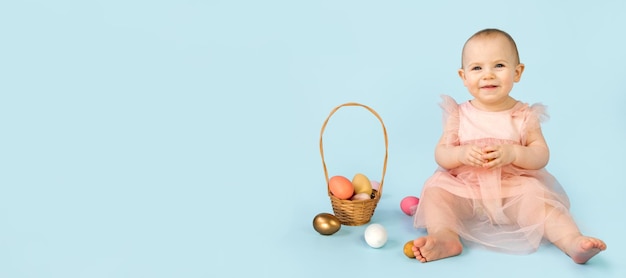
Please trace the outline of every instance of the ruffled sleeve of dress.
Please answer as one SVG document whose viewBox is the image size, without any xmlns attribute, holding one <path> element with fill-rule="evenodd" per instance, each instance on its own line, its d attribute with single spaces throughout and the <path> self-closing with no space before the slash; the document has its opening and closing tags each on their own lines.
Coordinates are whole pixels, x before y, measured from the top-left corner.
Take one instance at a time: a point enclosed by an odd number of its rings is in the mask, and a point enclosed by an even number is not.
<svg viewBox="0 0 626 278">
<path fill-rule="evenodd" d="M 523 104 L 520 108 L 513 113 L 513 116 L 519 116 L 523 117 L 523 123 L 521 132 L 522 136 L 521 141 L 522 145 L 526 145 L 526 141 L 528 133 L 541 128 L 541 123 L 546 121 L 550 118 L 547 112 L 547 108 L 544 104 L 537 103 L 530 106 L 527 104 Z"/>
<path fill-rule="evenodd" d="M 459 106 L 457 102 L 451 97 L 447 95 L 441 95 L 442 102 L 439 104 L 443 111 L 443 141 L 446 145 L 451 146 L 456 146 L 460 144 L 458 133 L 460 124 L 459 117 Z"/>
</svg>

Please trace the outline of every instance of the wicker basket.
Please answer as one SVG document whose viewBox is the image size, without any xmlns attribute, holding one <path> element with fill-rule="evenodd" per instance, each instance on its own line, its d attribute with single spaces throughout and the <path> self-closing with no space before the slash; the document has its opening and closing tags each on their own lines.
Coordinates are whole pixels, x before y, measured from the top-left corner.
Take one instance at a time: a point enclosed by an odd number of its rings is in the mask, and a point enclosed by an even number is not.
<svg viewBox="0 0 626 278">
<path fill-rule="evenodd" d="M 327 193 L 330 198 L 334 214 L 340 221 L 343 225 L 354 226 L 359 226 L 368 223 L 373 215 L 377 205 L 382 195 L 382 191 L 384 183 L 384 179 L 386 171 L 388 154 L 388 139 L 385 126 L 379 114 L 370 107 L 358 103 L 350 102 L 335 107 L 330 113 L 324 122 L 320 134 L 320 150 L 327 187 Z M 341 108 L 347 106 L 357 106 L 365 108 L 377 117 L 381 124 L 383 129 L 385 144 L 385 154 L 381 180 L 379 189 L 373 191 L 374 198 L 366 200 L 343 200 L 336 197 L 331 193 L 329 185 L 329 177 L 326 163 L 324 159 L 323 142 L 323 137 L 324 131 L 329 120 L 334 113 Z"/>
</svg>

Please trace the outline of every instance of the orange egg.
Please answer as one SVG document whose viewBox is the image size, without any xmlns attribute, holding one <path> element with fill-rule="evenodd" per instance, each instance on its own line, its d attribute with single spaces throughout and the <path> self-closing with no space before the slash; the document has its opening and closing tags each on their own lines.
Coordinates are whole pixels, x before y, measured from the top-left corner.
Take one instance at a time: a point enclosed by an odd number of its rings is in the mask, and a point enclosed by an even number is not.
<svg viewBox="0 0 626 278">
<path fill-rule="evenodd" d="M 354 187 L 351 181 L 345 177 L 337 175 L 339 176 L 334 176 L 330 178 L 329 183 L 329 188 L 332 194 L 336 197 L 340 199 L 345 200 L 349 199 L 353 196 L 354 192 Z"/>
</svg>

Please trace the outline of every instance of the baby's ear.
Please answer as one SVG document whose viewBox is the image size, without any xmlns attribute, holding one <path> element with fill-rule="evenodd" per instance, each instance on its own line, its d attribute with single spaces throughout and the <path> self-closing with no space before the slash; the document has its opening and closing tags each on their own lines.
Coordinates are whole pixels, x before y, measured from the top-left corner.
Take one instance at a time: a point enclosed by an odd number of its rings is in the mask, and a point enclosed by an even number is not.
<svg viewBox="0 0 626 278">
<path fill-rule="evenodd" d="M 464 86 L 467 87 L 468 87 L 466 80 L 465 72 L 463 68 L 459 68 L 461 69 L 458 69 L 458 74 L 462 81 Z"/>
<path fill-rule="evenodd" d="M 515 69 L 515 75 L 514 82 L 519 82 L 521 78 L 523 72 L 525 68 L 525 65 L 522 63 L 521 63 L 517 65 Z"/>
<path fill-rule="evenodd" d="M 458 68 L 458 73 L 459 77 L 463 80 L 465 80 L 465 74 L 463 69 L 461 67 L 459 70 Z"/>
</svg>

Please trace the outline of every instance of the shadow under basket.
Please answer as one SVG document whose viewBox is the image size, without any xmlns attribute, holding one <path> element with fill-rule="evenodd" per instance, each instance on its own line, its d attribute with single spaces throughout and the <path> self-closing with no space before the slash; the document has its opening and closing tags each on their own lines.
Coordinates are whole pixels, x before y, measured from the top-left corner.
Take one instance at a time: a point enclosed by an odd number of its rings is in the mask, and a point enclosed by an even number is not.
<svg viewBox="0 0 626 278">
<path fill-rule="evenodd" d="M 354 226 L 359 226 L 370 222 L 381 196 L 377 190 L 373 190 L 372 194 L 374 198 L 366 200 L 343 200 L 338 198 L 331 194 L 329 194 L 334 214 L 340 221 L 343 225 Z"/>
<path fill-rule="evenodd" d="M 354 226 L 359 226 L 370 222 L 379 201 L 381 199 L 387 165 L 388 153 L 388 138 L 385 126 L 381 118 L 378 113 L 368 106 L 352 102 L 340 105 L 334 108 L 330 113 L 323 124 L 320 134 L 320 151 L 327 188 L 328 195 L 335 215 L 343 225 Z M 385 153 L 381 179 L 378 189 L 373 189 L 371 199 L 363 200 L 347 200 L 339 199 L 331 193 L 329 183 L 329 176 L 328 171 L 324 157 L 323 144 L 323 136 L 326 125 L 333 114 L 339 109 L 348 106 L 355 106 L 365 108 L 375 116 L 380 122 L 383 131 L 385 146 Z"/>
</svg>

